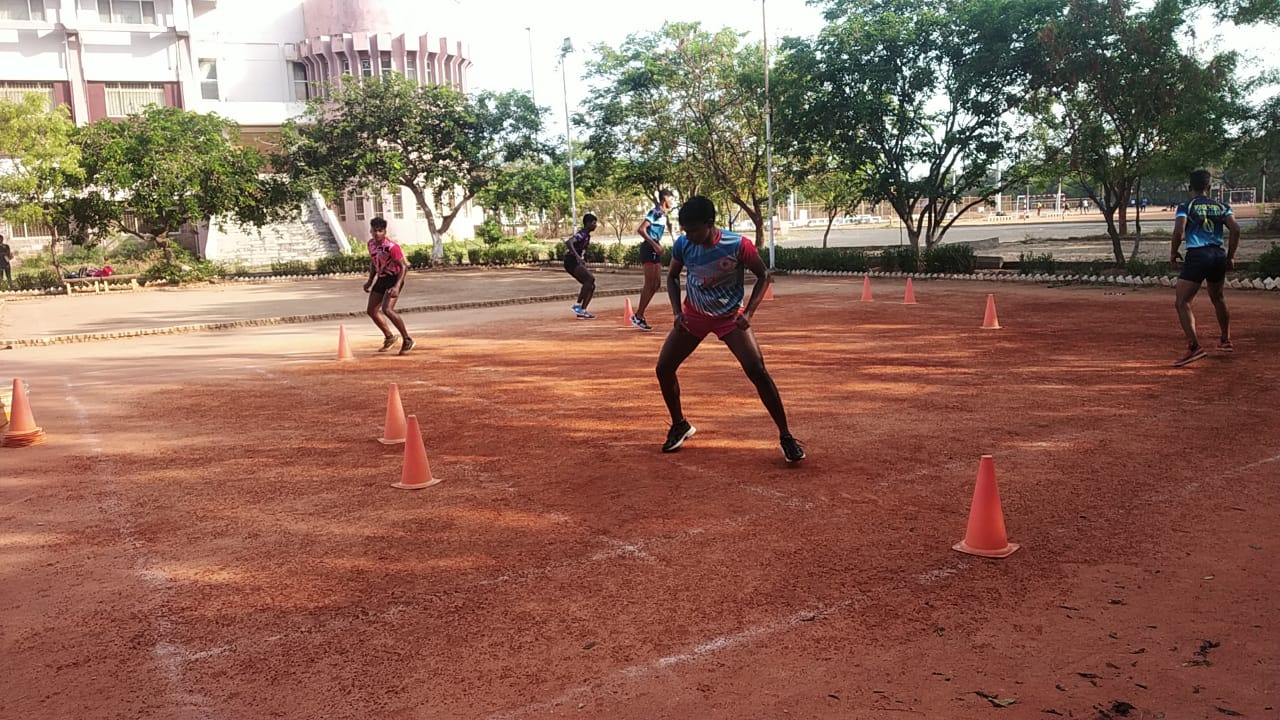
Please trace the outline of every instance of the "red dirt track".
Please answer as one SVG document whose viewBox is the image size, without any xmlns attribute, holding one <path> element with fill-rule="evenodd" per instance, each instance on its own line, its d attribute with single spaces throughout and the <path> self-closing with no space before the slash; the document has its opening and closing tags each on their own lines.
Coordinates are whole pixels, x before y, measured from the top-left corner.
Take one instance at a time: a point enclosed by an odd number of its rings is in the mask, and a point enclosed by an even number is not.
<svg viewBox="0 0 1280 720">
<path fill-rule="evenodd" d="M 1280 533 L 1280 393 L 1275 360 L 1280 337 L 1280 293 L 1228 292 L 1238 349 L 1178 370 L 1168 366 L 1181 347 L 1169 289 L 1029 286 L 941 281 L 915 283 L 919 306 L 901 306 L 902 281 L 873 279 L 877 302 L 856 303 L 862 279 L 783 279 L 754 326 L 808 460 L 787 467 L 767 415 L 727 349 L 713 339 L 680 372 L 687 414 L 699 432 L 675 455 L 658 453 L 668 422 L 652 369 L 670 316 L 650 311 L 658 333 L 620 328 L 621 297 L 598 301 L 594 323 L 520 306 L 457 317 L 406 315 L 411 326 L 434 323 L 410 357 L 380 356 L 362 325 L 355 364 L 332 362 L 332 336 L 311 328 L 309 362 L 282 362 L 251 338 L 216 359 L 150 340 L 108 342 L 137 356 L 66 364 L 68 403 L 54 387 L 31 401 L 47 445 L 0 452 L 0 718 L 150 719 L 363 718 L 1169 718 L 1280 718 Z M 993 454 L 1009 537 L 1023 548 L 1003 561 L 958 554 L 980 455 Z M 405 409 L 420 418 L 437 487 L 397 491 L 402 450 L 379 445 L 388 382 L 398 382 Z M 986 293 L 995 292 L 1002 330 L 980 331 Z M 1203 296 L 1195 305 L 1204 341 L 1217 336 L 1211 307 Z M 131 383 L 92 382 L 90 371 Z"/>
</svg>

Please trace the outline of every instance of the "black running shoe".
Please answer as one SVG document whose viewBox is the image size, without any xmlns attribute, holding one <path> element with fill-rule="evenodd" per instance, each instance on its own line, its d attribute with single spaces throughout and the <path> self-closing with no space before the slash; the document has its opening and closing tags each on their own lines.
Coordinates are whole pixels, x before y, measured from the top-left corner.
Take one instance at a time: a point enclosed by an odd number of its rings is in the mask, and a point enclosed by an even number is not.
<svg viewBox="0 0 1280 720">
<path fill-rule="evenodd" d="M 682 420 L 673 425 L 669 430 L 666 441 L 662 447 L 662 452 L 666 453 L 673 452 L 680 448 L 685 441 L 696 433 L 696 428 L 690 424 L 687 420 Z"/>
<path fill-rule="evenodd" d="M 391 348 L 395 344 L 398 339 L 395 335 L 387 335 L 384 340 L 384 342 L 380 348 L 379 348 L 378 352 L 384 352 Z"/>
<path fill-rule="evenodd" d="M 780 443 L 786 462 L 791 463 L 798 462 L 806 458 L 806 454 L 800 443 L 790 434 L 780 436 Z"/>
<path fill-rule="evenodd" d="M 402 345 L 398 354 L 401 355 L 405 355 L 412 351 L 416 345 L 415 341 L 411 338 L 405 340 Z"/>
</svg>

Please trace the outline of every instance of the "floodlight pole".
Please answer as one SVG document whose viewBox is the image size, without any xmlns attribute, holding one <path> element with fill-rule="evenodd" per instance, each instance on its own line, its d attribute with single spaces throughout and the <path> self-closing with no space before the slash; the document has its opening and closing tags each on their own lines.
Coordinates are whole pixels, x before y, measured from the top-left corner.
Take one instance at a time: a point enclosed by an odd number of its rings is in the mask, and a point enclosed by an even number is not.
<svg viewBox="0 0 1280 720">
<path fill-rule="evenodd" d="M 573 161 L 572 139 L 570 122 L 569 107 L 567 99 L 567 73 L 565 61 L 567 56 L 573 49 L 570 37 L 565 37 L 563 41 L 560 56 L 560 66 L 562 77 L 562 87 L 564 94 L 564 102 L 566 129 L 566 138 L 568 161 L 568 169 L 570 189 L 571 215 L 571 227 L 577 228 L 578 216 L 576 208 L 576 194 Z"/>
<path fill-rule="evenodd" d="M 531 99 L 536 107 L 536 92 L 534 78 L 534 60 L 532 36 L 531 26 L 527 26 L 526 29 L 528 36 L 528 45 L 530 66 L 531 92 Z"/>
<path fill-rule="evenodd" d="M 771 115 L 771 104 L 769 90 L 769 64 L 767 18 L 765 7 L 765 0 L 761 0 L 762 18 L 764 76 L 766 151 L 767 201 L 767 216 L 765 220 L 768 224 L 769 240 L 769 271 L 776 270 L 776 256 L 773 221 L 774 209 L 773 201 L 774 197 L 774 187 L 772 157 Z"/>
</svg>

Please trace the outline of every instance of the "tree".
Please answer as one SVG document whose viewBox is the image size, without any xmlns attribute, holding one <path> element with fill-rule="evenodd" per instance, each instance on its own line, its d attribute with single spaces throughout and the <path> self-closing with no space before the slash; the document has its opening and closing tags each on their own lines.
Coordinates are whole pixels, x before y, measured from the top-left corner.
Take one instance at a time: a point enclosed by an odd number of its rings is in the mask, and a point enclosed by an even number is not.
<svg viewBox="0 0 1280 720">
<path fill-rule="evenodd" d="M 188 225 L 230 217 L 241 223 L 259 226 L 297 212 L 302 195 L 281 178 L 264 174 L 268 168 L 265 158 L 253 148 L 237 145 L 239 125 L 219 116 L 154 105 L 121 121 L 102 120 L 79 130 L 77 138 L 85 171 L 86 192 L 81 196 L 81 209 L 96 209 L 96 219 L 114 229 L 157 244 L 169 253 L 168 234 Z"/>
<path fill-rule="evenodd" d="M 1058 5 L 1042 0 L 826 0 L 827 25 L 816 38 L 784 40 L 777 76 L 778 99 L 775 103 L 780 149 L 802 161 L 829 163 L 852 176 L 864 170 L 870 180 L 868 200 L 887 201 L 904 224 L 913 247 L 936 244 L 962 213 L 1020 180 L 1023 166 L 1032 167 L 1034 158 L 1024 152 L 1018 165 L 1009 162 L 1025 144 L 1031 129 L 1020 114 L 1037 99 L 1038 32 Z M 991 170 L 1003 160 L 1006 164 L 1000 183 L 991 183 Z M 978 197 L 961 207 L 965 194 Z"/>
<path fill-rule="evenodd" d="M 295 181 L 316 185 L 334 197 L 351 189 L 382 189 L 390 185 L 408 188 L 425 215 L 433 240 L 433 259 L 443 260 L 443 237 L 468 202 L 506 171 L 522 162 L 535 163 L 547 153 L 536 137 L 541 129 L 541 111 L 525 93 L 483 93 L 472 98 L 440 85 L 420 86 L 397 74 L 374 81 L 347 77 L 327 97 L 312 99 L 300 120 L 287 122 L 282 137 L 282 154 L 277 161 Z"/>
<path fill-rule="evenodd" d="M 592 109 L 584 124 L 588 125 L 589 173 L 614 178 L 616 190 L 630 189 L 651 198 L 661 186 L 676 187 L 686 195 L 697 193 L 720 198 L 742 209 L 756 226 L 756 246 L 763 247 L 767 199 L 765 156 L 762 48 L 757 44 L 742 44 L 740 34 L 728 28 L 711 34 L 695 23 L 668 23 L 655 33 L 630 36 L 618 50 L 600 47 L 600 58 L 589 65 L 587 75 L 600 81 L 586 105 Z"/>
<path fill-rule="evenodd" d="M 850 214 L 868 195 L 868 177 L 864 174 L 851 175 L 835 162 L 816 160 L 792 169 L 789 174 L 806 199 L 820 205 L 825 215 L 826 220 L 821 247 L 827 248 L 830 231 L 836 217 Z"/>
<path fill-rule="evenodd" d="M 60 273 L 58 244 L 75 212 L 84 183 L 84 172 L 79 148 L 73 141 L 75 127 L 65 106 L 50 109 L 44 96 L 32 93 L 17 102 L 0 99 L 0 158 L 4 158 L 0 171 L 0 214 L 13 225 L 21 224 L 43 226 L 50 229 L 50 256 L 55 269 Z"/>
<path fill-rule="evenodd" d="M 1159 0 L 1147 10 L 1136 11 L 1130 3 L 1111 0 L 1076 0 L 1042 33 L 1055 103 L 1045 120 L 1057 133 L 1056 142 L 1067 149 L 1065 159 L 1087 193 L 1103 211 L 1118 266 L 1126 262 L 1120 239 L 1127 233 L 1127 211 L 1140 179 L 1152 175 L 1168 177 L 1208 163 L 1220 162 L 1229 148 L 1228 126 L 1245 115 L 1235 77 L 1236 56 L 1232 53 L 1216 54 L 1204 62 L 1182 51 L 1180 39 L 1190 21 L 1185 7 L 1177 0 Z"/>
</svg>

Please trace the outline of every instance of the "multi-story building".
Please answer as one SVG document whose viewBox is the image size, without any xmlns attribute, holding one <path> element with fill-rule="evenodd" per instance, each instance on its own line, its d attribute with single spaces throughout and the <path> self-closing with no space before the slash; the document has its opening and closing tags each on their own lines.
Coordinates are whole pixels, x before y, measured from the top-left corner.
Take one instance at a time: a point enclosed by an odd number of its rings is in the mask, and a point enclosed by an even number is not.
<svg viewBox="0 0 1280 720">
<path fill-rule="evenodd" d="M 301 112 L 310 95 L 345 74 L 371 78 L 395 71 L 421 83 L 443 84 L 465 92 L 470 61 L 464 47 L 431 30 L 433 2 L 400 2 L 377 0 L 0 0 L 0 97 L 16 98 L 32 91 L 48 95 L 50 105 L 66 105 L 77 124 L 124 117 L 151 104 L 175 106 L 199 112 L 214 112 L 240 123 L 244 142 L 269 147 L 281 124 Z M 381 198 L 367 194 L 344 197 L 331 209 L 347 235 L 366 236 L 368 219 L 378 214 L 388 218 L 393 234 L 405 243 L 429 243 L 429 234 L 411 195 L 397 187 Z M 470 235 L 471 222 L 457 222 L 457 235 Z"/>
</svg>

